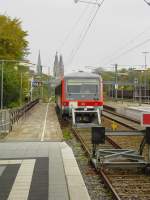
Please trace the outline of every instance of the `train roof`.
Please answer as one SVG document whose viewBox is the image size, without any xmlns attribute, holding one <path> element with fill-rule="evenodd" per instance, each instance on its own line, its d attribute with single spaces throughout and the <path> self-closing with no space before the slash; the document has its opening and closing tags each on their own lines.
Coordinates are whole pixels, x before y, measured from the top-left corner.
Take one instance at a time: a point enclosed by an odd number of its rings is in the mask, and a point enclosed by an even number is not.
<svg viewBox="0 0 150 200">
<path fill-rule="evenodd" d="M 75 73 L 71 73 L 67 75 L 66 74 L 64 78 L 100 78 L 100 75 L 94 74 L 95 73 L 81 72 L 73 72 Z"/>
</svg>

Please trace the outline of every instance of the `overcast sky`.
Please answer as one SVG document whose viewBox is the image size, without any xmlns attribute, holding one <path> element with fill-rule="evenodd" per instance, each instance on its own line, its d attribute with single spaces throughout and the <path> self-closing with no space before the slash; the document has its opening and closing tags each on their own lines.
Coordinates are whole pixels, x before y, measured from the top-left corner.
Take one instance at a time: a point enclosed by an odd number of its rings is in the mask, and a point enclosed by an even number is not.
<svg viewBox="0 0 150 200">
<path fill-rule="evenodd" d="M 144 64 L 144 58 L 141 52 L 146 51 L 150 51 L 150 42 L 118 58 L 119 55 L 150 38 L 150 7 L 142 0 L 106 0 L 101 8 L 84 41 L 77 53 L 73 57 L 71 53 L 75 52 L 79 44 L 81 36 L 90 18 L 94 14 L 96 7 L 92 5 L 88 5 L 80 3 L 75 4 L 73 0 L 0 0 L 0 6 L 1 14 L 6 14 L 12 17 L 16 17 L 22 20 L 23 29 L 28 31 L 29 36 L 28 36 L 30 51 L 31 53 L 29 58 L 33 63 L 37 62 L 39 48 L 41 52 L 42 64 L 48 66 L 52 69 L 54 60 L 54 56 L 56 51 L 63 54 L 65 67 L 65 72 L 70 72 L 73 70 L 83 69 L 83 66 L 91 66 L 96 67 L 100 66 L 105 67 L 110 67 L 112 63 L 125 64 Z M 149 54 L 147 61 L 150 66 L 150 56 Z M 78 20 L 81 15 L 80 22 Z"/>
</svg>

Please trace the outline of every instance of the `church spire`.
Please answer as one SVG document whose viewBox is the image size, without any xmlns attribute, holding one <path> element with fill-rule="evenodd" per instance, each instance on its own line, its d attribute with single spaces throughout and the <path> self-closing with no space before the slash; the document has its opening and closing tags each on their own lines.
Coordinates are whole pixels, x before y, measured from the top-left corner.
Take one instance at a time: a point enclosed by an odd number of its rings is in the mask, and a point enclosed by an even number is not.
<svg viewBox="0 0 150 200">
<path fill-rule="evenodd" d="M 58 70 L 59 66 L 58 55 L 58 53 L 56 52 L 54 64 L 53 73 L 54 77 L 57 77 L 58 76 L 58 72 L 59 68 Z"/>
<path fill-rule="evenodd" d="M 59 70 L 60 70 L 59 74 L 60 78 L 63 78 L 64 76 L 64 70 L 63 57 L 64 56 L 60 55 L 59 66 Z"/>
<path fill-rule="evenodd" d="M 37 66 L 37 74 L 42 74 L 42 67 L 41 60 L 40 49 L 39 51 L 38 59 Z"/>
</svg>

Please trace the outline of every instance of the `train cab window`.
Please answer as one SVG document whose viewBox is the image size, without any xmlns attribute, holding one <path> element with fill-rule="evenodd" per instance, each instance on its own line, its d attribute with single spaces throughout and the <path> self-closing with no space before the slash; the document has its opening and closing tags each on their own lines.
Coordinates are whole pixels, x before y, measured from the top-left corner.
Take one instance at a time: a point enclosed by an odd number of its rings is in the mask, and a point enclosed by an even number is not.
<svg viewBox="0 0 150 200">
<path fill-rule="evenodd" d="M 100 95 L 99 94 L 99 80 L 91 79 L 83 79 L 81 80 L 68 80 L 67 83 L 66 94 L 67 92 L 67 98 L 70 100 L 77 100 L 75 99 L 81 100 L 85 99 L 87 100 L 91 99 L 89 100 L 98 100 Z"/>
</svg>

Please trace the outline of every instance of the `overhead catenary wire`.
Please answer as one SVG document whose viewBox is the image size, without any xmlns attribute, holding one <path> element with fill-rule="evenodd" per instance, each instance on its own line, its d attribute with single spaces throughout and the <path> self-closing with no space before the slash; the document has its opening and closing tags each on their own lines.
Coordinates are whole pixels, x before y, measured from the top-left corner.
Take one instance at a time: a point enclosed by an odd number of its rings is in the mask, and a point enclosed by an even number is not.
<svg viewBox="0 0 150 200">
<path fill-rule="evenodd" d="M 110 61 L 104 64 L 106 65 L 111 63 L 109 62 L 115 61 L 114 60 L 119 58 L 123 56 L 136 49 L 150 42 L 150 38 L 149 38 L 147 39 L 142 42 L 141 42 L 133 47 L 129 49 L 127 49 L 127 50 L 123 52 L 119 55 L 110 60 L 108 60 Z"/>
<path fill-rule="evenodd" d="M 73 56 L 76 49 L 76 47 L 81 39 L 84 33 L 87 28 L 88 25 L 91 20 L 92 16 L 93 18 L 93 13 L 95 10 L 95 6 L 94 9 L 92 7 L 90 14 L 89 12 L 89 16 L 86 22 L 85 23 L 85 24 L 82 29 L 78 37 L 77 38 L 77 43 L 73 49 L 72 50 L 70 54 L 68 59 L 68 63 L 69 63 L 72 57 Z"/>
<path fill-rule="evenodd" d="M 143 0 L 150 6 L 150 1 L 148 2 L 147 0 Z"/>
<path fill-rule="evenodd" d="M 143 31 L 138 34 L 130 40 L 125 43 L 125 44 L 118 48 L 115 52 L 101 60 L 101 62 L 102 62 L 106 63 L 108 59 L 109 60 L 113 60 L 114 57 L 117 57 L 115 55 L 123 49 L 126 49 L 128 47 L 126 46 L 131 46 L 132 43 L 136 43 L 134 42 L 143 35 L 149 30 L 150 30 L 150 26 Z M 109 59 L 108 58 L 109 56 Z"/>
<path fill-rule="evenodd" d="M 88 10 L 89 6 L 86 5 L 86 6 L 81 13 L 77 19 L 75 23 L 70 30 L 66 35 L 64 39 L 59 48 L 59 52 L 61 52 L 62 49 L 71 37 L 73 32 L 74 32 L 76 28 L 77 28 L 81 21 L 83 16 L 85 15 L 87 10 Z"/>
<path fill-rule="evenodd" d="M 78 45 L 74 52 L 74 53 L 71 58 L 70 60 L 70 64 L 71 63 L 78 52 L 78 51 L 83 43 L 92 25 L 98 13 L 98 12 L 102 6 L 105 0 L 102 0 L 98 5 L 98 6 L 95 12 L 88 25 L 81 39 L 80 40 Z"/>
</svg>

